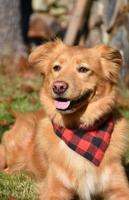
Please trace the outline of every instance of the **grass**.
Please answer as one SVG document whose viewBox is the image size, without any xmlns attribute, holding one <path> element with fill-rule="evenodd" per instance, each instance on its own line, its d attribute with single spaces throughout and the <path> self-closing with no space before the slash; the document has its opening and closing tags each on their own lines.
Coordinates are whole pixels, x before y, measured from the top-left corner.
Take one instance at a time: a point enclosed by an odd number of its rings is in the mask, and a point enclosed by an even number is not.
<svg viewBox="0 0 129 200">
<path fill-rule="evenodd" d="M 1 74 L 0 77 L 0 137 L 1 139 L 3 133 L 9 128 L 12 123 L 14 123 L 15 119 L 11 113 L 10 111 L 13 110 L 22 112 L 35 111 L 39 109 L 40 108 L 39 97 L 39 89 L 41 85 L 41 79 L 39 76 L 23 77 L 25 76 L 15 75 L 17 76 L 11 75 Z M 6 175 L 2 173 L 0 173 L 0 200 L 37 200 L 38 198 L 34 183 L 34 181 L 29 177 L 28 177 L 26 173 L 19 173 L 15 175 Z M 129 109 L 120 109 L 124 116 L 129 120 Z M 129 151 L 128 151 L 125 157 L 126 157 L 126 162 L 129 163 Z"/>
<path fill-rule="evenodd" d="M 0 200 L 12 200 L 37 200 L 38 198 L 38 196 L 36 192 L 36 187 L 35 187 L 33 179 L 32 179 L 25 173 L 19 173 L 15 175 L 6 175 L 2 173 L 0 173 Z"/>
<path fill-rule="evenodd" d="M 11 107 L 11 108 L 22 112 L 27 111 L 31 111 L 36 110 L 40 107 L 38 93 L 41 83 L 41 79 L 38 75 L 38 77 L 26 78 L 20 76 L 16 76 L 16 78 L 15 78 L 11 76 L 4 75 L 0 75 L 0 92 L 1 90 L 0 97 L 0 105 L 3 104 L 7 107 Z"/>
</svg>

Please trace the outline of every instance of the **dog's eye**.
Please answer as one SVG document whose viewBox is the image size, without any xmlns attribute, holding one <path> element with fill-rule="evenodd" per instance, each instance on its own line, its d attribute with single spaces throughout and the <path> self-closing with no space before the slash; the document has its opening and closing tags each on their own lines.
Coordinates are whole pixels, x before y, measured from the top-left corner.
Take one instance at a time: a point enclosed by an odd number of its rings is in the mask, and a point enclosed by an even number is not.
<svg viewBox="0 0 129 200">
<path fill-rule="evenodd" d="M 54 71 L 60 71 L 61 67 L 60 65 L 54 65 L 53 68 Z"/>
<path fill-rule="evenodd" d="M 85 73 L 89 71 L 89 69 L 83 66 L 80 66 L 77 70 L 79 71 L 77 72 L 84 73 Z"/>
</svg>

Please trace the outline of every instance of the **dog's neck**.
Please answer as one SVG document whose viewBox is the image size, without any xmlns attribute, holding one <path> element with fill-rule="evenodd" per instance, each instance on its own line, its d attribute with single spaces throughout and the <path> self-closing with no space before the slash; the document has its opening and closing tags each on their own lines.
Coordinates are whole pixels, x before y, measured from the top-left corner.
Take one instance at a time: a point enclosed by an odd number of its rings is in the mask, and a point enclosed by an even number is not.
<svg viewBox="0 0 129 200">
<path fill-rule="evenodd" d="M 107 113 L 109 114 L 105 114 L 98 120 L 97 120 L 93 126 L 87 127 L 82 124 L 80 124 L 80 126 L 73 129 L 65 127 L 61 127 L 56 124 L 52 122 L 53 128 L 54 131 L 56 135 L 64 141 L 68 147 L 69 147 L 77 153 L 85 158 L 90 161 L 97 166 L 99 166 L 102 160 L 106 150 L 107 149 L 110 142 L 111 135 L 114 127 L 115 122 L 115 118 L 113 113 Z"/>
</svg>

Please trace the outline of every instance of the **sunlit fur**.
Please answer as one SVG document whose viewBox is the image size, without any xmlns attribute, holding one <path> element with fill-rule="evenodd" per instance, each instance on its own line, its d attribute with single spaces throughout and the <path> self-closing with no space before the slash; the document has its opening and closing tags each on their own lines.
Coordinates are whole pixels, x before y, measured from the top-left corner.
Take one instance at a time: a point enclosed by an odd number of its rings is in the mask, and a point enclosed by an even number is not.
<svg viewBox="0 0 129 200">
<path fill-rule="evenodd" d="M 7 173 L 12 173 L 19 170 L 24 169 L 31 171 L 33 171 L 31 168 L 30 162 L 31 156 L 33 153 L 35 135 L 38 123 L 37 122 L 45 115 L 43 111 L 37 111 L 39 112 L 27 113 L 20 113 L 16 112 L 12 114 L 16 117 L 16 120 L 14 125 L 13 125 L 11 129 L 5 132 L 3 137 L 2 139 L 2 143 L 0 146 L 0 170 L 4 170 Z"/>
<path fill-rule="evenodd" d="M 79 46 L 73 47 L 67 46 L 58 40 L 54 42 L 50 42 L 35 49 L 29 57 L 29 62 L 37 68 L 44 76 L 44 82 L 40 94 L 41 102 L 47 116 L 40 120 L 38 123 L 37 131 L 33 140 L 33 147 L 30 154 L 28 167 L 30 170 L 38 179 L 39 192 L 41 200 L 71 200 L 76 193 L 82 200 L 91 200 L 93 196 L 100 194 L 106 200 L 129 200 L 129 190 L 128 185 L 121 162 L 123 156 L 129 143 L 129 137 L 128 133 L 129 129 L 127 122 L 120 114 L 114 114 L 116 119 L 114 128 L 109 146 L 99 167 L 96 166 L 70 149 L 62 140 L 57 137 L 53 131 L 51 120 L 52 120 L 57 124 L 66 127 L 70 127 L 74 128 L 81 124 L 89 125 L 93 125 L 95 121 L 105 114 L 115 110 L 117 87 L 117 83 L 119 80 L 119 73 L 122 61 L 120 53 L 115 49 L 102 45 L 88 49 Z M 53 92 L 52 88 L 54 81 L 60 81 L 58 80 L 67 82 L 69 86 L 68 90 L 63 95 L 63 97 L 71 100 L 77 99 L 88 91 L 90 90 L 90 94 L 74 111 L 69 114 L 60 112 L 55 108 L 54 99 L 56 96 Z M 85 73 L 78 73 L 77 67 L 82 64 L 90 70 Z M 53 66 L 58 63 L 61 67 L 61 70 L 57 72 L 53 71 Z"/>
</svg>

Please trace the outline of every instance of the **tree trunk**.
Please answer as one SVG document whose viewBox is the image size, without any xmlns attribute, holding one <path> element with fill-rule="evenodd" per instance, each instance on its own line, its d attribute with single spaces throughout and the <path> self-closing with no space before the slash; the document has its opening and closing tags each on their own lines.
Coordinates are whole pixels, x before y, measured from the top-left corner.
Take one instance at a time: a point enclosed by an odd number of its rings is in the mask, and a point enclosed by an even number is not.
<svg viewBox="0 0 129 200">
<path fill-rule="evenodd" d="M 17 60 L 19 56 L 22 56 L 25 52 L 25 46 L 23 42 L 21 31 L 21 21 L 20 4 L 20 0 L 0 0 L 0 62 L 1 64 L 6 63 L 6 60 L 13 60 L 11 59 Z"/>
<path fill-rule="evenodd" d="M 65 36 L 64 41 L 65 43 L 69 45 L 73 45 L 75 41 L 77 34 L 82 24 L 82 20 L 86 6 L 88 5 L 88 0 L 77 0 L 75 4 L 75 9 L 72 16 L 71 17 L 70 23 L 69 24 L 68 29 Z"/>
</svg>

